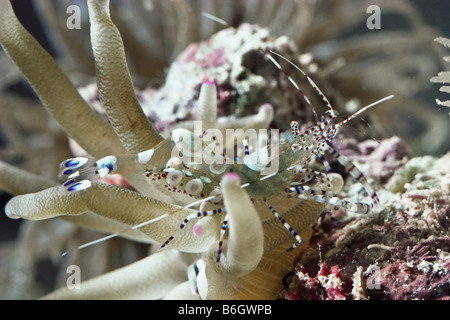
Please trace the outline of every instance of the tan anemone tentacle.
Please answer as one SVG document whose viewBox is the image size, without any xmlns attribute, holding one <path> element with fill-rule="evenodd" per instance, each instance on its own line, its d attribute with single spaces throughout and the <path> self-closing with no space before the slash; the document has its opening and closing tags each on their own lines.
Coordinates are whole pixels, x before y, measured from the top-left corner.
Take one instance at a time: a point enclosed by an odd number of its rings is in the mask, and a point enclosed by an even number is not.
<svg viewBox="0 0 450 320">
<path fill-rule="evenodd" d="M 57 186 L 58 183 L 43 177 L 0 161 L 0 190 L 4 190 L 10 194 L 15 196 L 38 192 L 45 189 Z M 61 216 L 58 218 L 89 229 L 99 231 L 110 233 L 114 233 L 122 231 L 124 229 L 124 225 L 115 221 L 95 214 L 91 212 L 87 212 L 77 216 Z M 128 234 L 127 238 L 132 238 L 137 240 L 141 240 L 142 236 L 139 235 L 135 238 Z"/>
<path fill-rule="evenodd" d="M 254 208 L 250 199 L 247 193 L 240 185 L 240 180 L 238 176 L 234 174 L 226 174 L 222 179 L 221 185 L 225 208 L 229 215 L 228 222 L 229 227 L 227 240 L 224 244 L 223 255 L 220 261 L 219 266 L 223 274 L 236 277 L 243 276 L 256 267 L 260 260 L 263 254 L 264 235 L 262 225 L 258 213 Z"/>
<path fill-rule="evenodd" d="M 84 282 L 80 282 L 80 287 L 76 289 L 68 287 L 64 287 L 45 296 L 41 299 L 56 299 L 60 300 L 77 299 L 99 300 L 108 299 L 160 299 L 170 292 L 173 288 L 187 280 L 187 265 L 182 261 L 180 261 L 179 252 L 172 250 L 165 250 L 145 258 L 129 265 Z"/>
<path fill-rule="evenodd" d="M 235 118 L 231 121 L 225 117 L 220 118 L 217 122 L 217 128 L 223 131 L 227 129 L 237 129 L 241 128 L 246 129 L 250 128 L 257 129 L 267 129 L 273 119 L 274 115 L 274 111 L 272 106 L 268 104 L 264 104 L 259 107 L 258 113 L 248 116 L 240 118 Z"/>
<path fill-rule="evenodd" d="M 87 152 L 96 157 L 101 157 L 113 153 L 123 153 L 124 151 L 118 138 L 110 126 L 106 123 L 92 111 L 86 102 L 82 99 L 77 90 L 52 58 L 26 30 L 17 19 L 15 15 L 9 0 L 0 0 L 0 41 L 5 51 L 18 67 L 31 85 L 48 111 L 64 129 L 70 137 L 77 141 Z"/>
<path fill-rule="evenodd" d="M 174 288 L 164 297 L 164 300 L 200 300 L 200 298 L 197 294 L 192 292 L 191 284 L 189 281 L 185 281 Z"/>
<path fill-rule="evenodd" d="M 215 85 L 206 81 L 201 87 L 198 104 L 197 119 L 202 121 L 202 131 L 212 129 L 216 127 L 217 111 L 217 89 Z"/>
<path fill-rule="evenodd" d="M 251 128 L 256 130 L 261 129 L 267 129 L 274 118 L 274 111 L 272 106 L 268 104 L 264 104 L 260 106 L 258 113 L 243 117 L 237 118 L 233 115 L 221 117 L 217 118 L 214 126 L 212 126 L 211 117 L 205 122 L 202 120 L 208 117 L 208 112 L 213 112 L 213 116 L 217 114 L 217 102 L 213 104 L 211 101 L 209 105 L 205 104 L 205 107 L 210 109 L 199 112 L 198 119 L 202 121 L 202 129 L 204 130 L 214 128 L 220 131 L 222 137 L 226 137 L 227 133 L 227 129 L 239 129 L 246 130 Z M 195 131 L 195 123 L 191 121 L 185 121 L 177 124 L 175 127 L 181 127 L 191 131 Z M 200 98 L 201 100 L 202 91 L 200 93 Z"/>
<path fill-rule="evenodd" d="M 302 244 L 294 250 L 287 252 L 286 250 L 292 246 L 296 240 L 284 227 L 277 218 L 273 218 L 263 221 L 264 237 L 264 254 L 259 264 L 254 271 L 240 279 L 240 286 L 235 292 L 238 299 L 243 300 L 248 299 L 252 300 L 256 299 L 271 300 L 276 299 L 282 287 L 281 279 L 294 265 L 295 259 L 300 255 L 302 251 L 308 248 L 309 240 L 312 235 L 312 225 L 323 211 L 325 207 L 325 204 L 313 201 L 301 201 L 297 203 L 283 213 L 283 217 L 287 220 L 292 228 L 298 232 L 302 239 Z M 343 180 L 340 175 L 333 173 L 328 175 L 332 182 L 330 187 L 322 183 L 317 183 L 310 187 L 318 190 L 330 190 L 337 194 L 341 189 L 343 185 Z M 278 196 L 271 199 L 271 204 L 279 209 L 283 212 L 282 208 L 288 204 L 292 200 Z M 263 206 L 256 208 L 260 211 L 264 210 Z"/>
<path fill-rule="evenodd" d="M 263 223 L 264 233 L 264 254 L 259 264 L 254 271 L 240 279 L 240 286 L 235 292 L 238 299 L 242 300 L 265 299 L 272 300 L 276 298 L 282 287 L 281 279 L 293 265 L 294 261 L 304 249 L 308 247 L 309 239 L 312 233 L 311 225 L 316 220 L 323 210 L 325 206 L 324 204 L 312 201 L 303 201 L 282 216 L 288 221 L 292 228 L 298 232 L 302 239 L 302 244 L 291 252 L 285 251 L 292 246 L 296 240 L 284 227 L 276 217 Z"/>
<path fill-rule="evenodd" d="M 32 220 L 39 220 L 68 216 L 83 217 L 87 214 L 103 218 L 105 227 L 115 228 L 114 232 L 120 232 L 121 236 L 128 237 L 136 240 L 161 243 L 170 237 L 184 218 L 195 211 L 152 199 L 127 189 L 106 184 L 93 182 L 89 189 L 78 192 L 69 192 L 62 186 L 50 188 L 37 193 L 28 194 L 17 196 L 10 200 L 5 207 L 5 213 L 11 218 L 22 218 Z M 183 235 L 176 236 L 171 243 L 171 248 L 189 252 L 200 252 L 206 250 L 215 239 L 215 235 L 206 235 L 198 238 L 192 231 L 187 229 L 181 231 Z M 135 230 L 129 230 L 129 228 L 150 220 L 166 215 L 168 216 Z"/>
<path fill-rule="evenodd" d="M 152 148 L 162 140 L 161 136 L 157 133 L 143 111 L 136 97 L 130 74 L 127 65 L 122 39 L 118 30 L 111 20 L 109 9 L 109 0 L 89 0 L 88 4 L 91 27 L 91 39 L 93 51 L 95 59 L 97 82 L 99 91 L 102 101 L 105 106 L 108 118 L 126 150 L 130 153 L 136 153 Z"/>
<path fill-rule="evenodd" d="M 38 175 L 30 173 L 24 170 L 17 168 L 2 161 L 0 161 L 0 190 L 3 190 L 13 195 L 23 194 L 37 192 L 44 189 L 52 187 L 56 185 L 56 183 L 48 179 Z"/>
<path fill-rule="evenodd" d="M 210 246 L 205 259 L 206 267 L 198 276 L 198 283 L 199 293 L 202 299 L 235 299 L 233 289 L 238 282 L 239 278 L 253 271 L 259 263 L 263 255 L 264 237 L 262 224 L 258 214 L 252 204 L 252 202 L 245 190 L 241 189 L 239 176 L 233 174 L 226 174 L 222 179 L 221 185 L 225 208 L 228 214 L 228 237 L 223 244 L 220 261 L 217 263 L 217 242 Z"/>
</svg>

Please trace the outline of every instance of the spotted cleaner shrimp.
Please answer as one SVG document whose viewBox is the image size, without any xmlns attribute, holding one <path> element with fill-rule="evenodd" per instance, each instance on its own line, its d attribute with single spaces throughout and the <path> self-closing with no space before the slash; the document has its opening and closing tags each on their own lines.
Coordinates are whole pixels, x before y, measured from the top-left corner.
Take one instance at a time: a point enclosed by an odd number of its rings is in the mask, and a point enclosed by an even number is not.
<svg viewBox="0 0 450 320">
<path fill-rule="evenodd" d="M 214 130 L 208 129 L 199 135 L 185 129 L 176 129 L 171 132 L 170 136 L 153 148 L 136 154 L 110 155 L 98 160 L 82 157 L 71 158 L 61 163 L 61 171 L 59 177 L 66 180 L 64 185 L 69 193 L 88 189 L 91 185 L 91 180 L 95 178 L 103 178 L 111 174 L 129 173 L 130 168 L 138 167 L 142 169 L 134 174 L 144 174 L 151 182 L 168 191 L 173 198 L 190 199 L 190 203 L 182 208 L 195 208 L 207 202 L 216 205 L 217 209 L 196 212 L 187 216 L 180 224 L 178 230 L 184 229 L 192 219 L 224 214 L 220 235 L 216 262 L 220 261 L 223 241 L 228 228 L 228 217 L 222 201 L 220 181 L 224 175 L 232 173 L 238 175 L 242 183 L 241 187 L 246 190 L 253 202 L 264 202 L 267 208 L 283 225 L 296 241 L 287 251 L 291 251 L 300 245 L 302 240 L 299 235 L 269 202 L 272 195 L 282 192 L 286 198 L 296 198 L 300 200 L 311 200 L 331 205 L 335 209 L 341 208 L 345 210 L 367 215 L 379 201 L 377 194 L 357 167 L 332 147 L 331 143 L 342 126 L 371 107 L 392 98 L 392 94 L 361 109 L 346 119 L 338 123 L 332 122 L 337 117 L 331 104 L 310 76 L 293 63 L 277 53 L 260 49 L 266 58 L 282 72 L 308 104 L 312 104 L 297 84 L 278 63 L 275 56 L 285 60 L 292 65 L 304 76 L 326 105 L 327 110 L 314 126 L 301 132 L 297 121 L 290 122 L 291 132 L 275 144 L 260 148 L 247 139 L 242 139 L 242 156 L 230 157 L 222 151 L 224 147 Z M 326 190 L 317 190 L 310 187 L 311 183 L 318 180 L 331 187 L 331 180 L 328 175 L 332 170 L 324 156 L 326 152 L 342 164 L 356 181 L 362 184 L 371 199 L 370 203 L 354 202 L 340 199 L 334 192 Z M 110 235 L 78 247 L 80 249 L 119 235 L 126 231 L 139 228 L 171 215 L 167 213 L 161 216 L 134 226 L 122 232 Z M 327 174 L 313 170 L 307 167 L 315 159 L 321 160 L 325 167 Z M 201 90 L 216 90 L 213 82 L 205 82 Z M 166 248 L 175 237 L 176 232 L 160 245 L 160 249 Z M 276 161 L 276 170 L 268 175 L 265 169 Z M 194 225 L 193 232 L 197 232 Z"/>
</svg>

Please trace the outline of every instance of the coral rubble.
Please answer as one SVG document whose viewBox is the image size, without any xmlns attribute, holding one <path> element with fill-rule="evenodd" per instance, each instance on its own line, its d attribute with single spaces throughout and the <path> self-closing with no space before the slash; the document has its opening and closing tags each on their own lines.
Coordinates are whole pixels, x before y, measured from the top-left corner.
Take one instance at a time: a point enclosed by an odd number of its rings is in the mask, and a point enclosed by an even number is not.
<svg viewBox="0 0 450 320">
<path fill-rule="evenodd" d="M 330 276 L 326 270 L 326 266 L 333 266 L 330 273 L 340 280 L 341 286 L 331 287 L 334 291 L 340 288 L 339 297 L 347 299 L 450 299 L 450 152 L 440 158 L 428 156 L 412 158 L 394 171 L 378 192 L 382 203 L 372 216 L 368 217 L 355 216 L 339 211 L 324 213 L 315 226 L 309 249 L 296 260 L 295 277 L 291 276 L 279 298 L 302 299 L 308 298 L 333 299 L 337 297 L 328 293 L 327 286 L 320 281 L 322 275 Z M 343 191 L 347 198 L 359 192 L 353 187 Z M 347 289 L 349 281 L 354 289 Z M 380 163 L 372 162 L 376 167 Z M 390 167 L 387 159 L 386 166 Z"/>
</svg>

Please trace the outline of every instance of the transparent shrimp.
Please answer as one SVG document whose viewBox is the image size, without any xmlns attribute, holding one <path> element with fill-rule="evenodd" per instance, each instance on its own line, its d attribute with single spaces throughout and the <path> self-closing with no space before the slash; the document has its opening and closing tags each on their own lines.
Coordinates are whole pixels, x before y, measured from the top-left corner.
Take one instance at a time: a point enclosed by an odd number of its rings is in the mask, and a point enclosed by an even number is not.
<svg viewBox="0 0 450 320">
<path fill-rule="evenodd" d="M 219 236 L 219 245 L 217 258 L 219 262 L 224 238 L 228 227 L 226 212 L 221 197 L 220 182 L 224 174 L 231 173 L 237 174 L 252 200 L 264 202 L 272 213 L 296 239 L 296 243 L 286 250 L 291 251 L 301 243 L 301 237 L 276 210 L 267 201 L 274 194 L 283 195 L 287 198 L 296 198 L 300 200 L 311 200 L 332 205 L 335 209 L 342 208 L 346 210 L 367 215 L 380 200 L 360 170 L 345 157 L 339 154 L 330 144 L 342 126 L 366 110 L 393 97 L 393 95 L 386 97 L 363 108 L 343 121 L 334 124 L 335 113 L 329 101 L 312 79 L 297 66 L 277 53 L 262 50 L 265 56 L 286 76 L 308 103 L 311 103 L 295 82 L 283 69 L 272 54 L 287 61 L 300 71 L 324 102 L 328 109 L 312 128 L 300 133 L 297 121 L 291 121 L 291 134 L 285 139 L 276 144 L 267 145 L 261 148 L 245 138 L 240 143 L 243 157 L 228 157 L 224 151 L 222 143 L 218 143 L 214 130 L 208 130 L 199 136 L 186 129 L 174 129 L 169 137 L 153 148 L 136 154 L 118 155 L 111 155 L 98 160 L 81 157 L 69 159 L 62 163 L 60 177 L 67 180 L 64 184 L 69 193 L 89 189 L 92 179 L 105 177 L 110 174 L 130 173 L 137 165 L 141 170 L 133 174 L 145 174 L 151 181 L 175 195 L 180 194 L 193 200 L 183 208 L 197 207 L 206 202 L 212 203 L 218 207 L 208 211 L 199 211 L 186 217 L 180 224 L 178 230 L 183 230 L 193 218 L 199 218 L 225 214 Z M 306 168 L 315 159 L 323 160 L 327 173 L 332 172 L 323 155 L 327 152 L 342 164 L 357 182 L 361 183 L 371 198 L 371 203 L 352 202 L 341 199 L 331 191 L 312 189 L 308 184 L 317 178 L 332 184 L 327 175 Z M 177 235 L 173 234 L 161 245 L 160 249 L 166 248 Z M 95 242 L 107 239 L 117 235 L 112 235 Z M 268 167 L 272 168 L 271 172 L 266 172 Z"/>
</svg>

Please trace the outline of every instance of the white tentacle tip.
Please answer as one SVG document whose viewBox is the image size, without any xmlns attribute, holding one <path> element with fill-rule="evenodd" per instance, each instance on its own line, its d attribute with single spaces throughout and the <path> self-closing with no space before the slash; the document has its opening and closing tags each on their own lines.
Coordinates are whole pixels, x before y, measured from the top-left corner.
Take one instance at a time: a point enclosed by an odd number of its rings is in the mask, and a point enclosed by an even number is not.
<svg viewBox="0 0 450 320">
<path fill-rule="evenodd" d="M 6 205 L 4 208 L 4 211 L 7 217 L 11 219 L 17 219 L 22 218 L 19 215 L 15 214 L 16 210 L 14 210 L 14 206 L 12 201 L 14 201 L 15 200 L 10 200 Z"/>
<path fill-rule="evenodd" d="M 77 157 L 75 158 L 67 159 L 60 164 L 60 168 L 63 169 L 76 169 L 81 167 L 86 164 L 89 160 L 87 157 Z"/>
<path fill-rule="evenodd" d="M 229 187 L 240 187 L 240 179 L 238 175 L 234 173 L 225 173 L 221 181 L 222 187 L 226 188 Z"/>
<path fill-rule="evenodd" d="M 267 103 L 261 105 L 258 111 L 258 113 L 261 117 L 263 119 L 270 121 L 273 119 L 274 115 L 274 110 L 273 106 Z"/>
<path fill-rule="evenodd" d="M 67 187 L 67 191 L 71 192 L 84 190 L 88 188 L 92 185 L 91 181 L 87 180 L 84 180 L 79 182 L 73 183 L 75 182 L 74 180 L 70 180 L 63 185 L 66 187 Z"/>
<path fill-rule="evenodd" d="M 197 224 L 196 223 L 193 227 L 193 233 L 197 236 L 201 236 L 204 230 L 203 229 L 201 225 Z"/>
<path fill-rule="evenodd" d="M 215 83 L 213 81 L 209 80 L 205 80 L 202 84 L 202 88 L 203 86 L 208 87 L 206 86 L 211 87 L 216 87 Z"/>
</svg>

